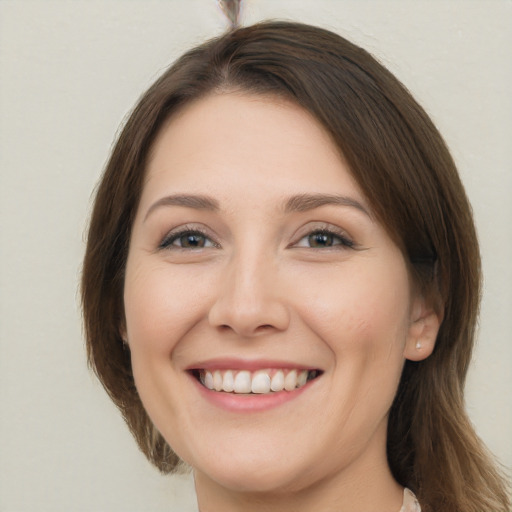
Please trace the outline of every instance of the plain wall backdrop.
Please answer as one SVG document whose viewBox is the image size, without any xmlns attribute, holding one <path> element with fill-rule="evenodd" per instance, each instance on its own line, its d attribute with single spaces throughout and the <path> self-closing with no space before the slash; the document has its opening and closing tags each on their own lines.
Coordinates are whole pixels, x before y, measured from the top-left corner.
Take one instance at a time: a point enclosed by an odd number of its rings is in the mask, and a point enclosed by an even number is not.
<svg viewBox="0 0 512 512">
<path fill-rule="evenodd" d="M 139 96 L 174 59 L 190 47 L 221 33 L 228 25 L 214 0 L 0 1 L 0 345 L 0 510 L 4 512 L 137 511 L 191 511 L 196 509 L 190 477 L 162 477 L 138 451 L 116 409 L 86 367 L 77 290 L 91 195 L 122 121 Z M 512 467 L 512 329 L 512 199 L 512 2 L 508 0 L 400 0 L 244 0 L 242 22 L 246 25 L 265 18 L 285 18 L 316 24 L 340 33 L 372 52 L 403 81 L 432 117 L 452 150 L 472 203 L 480 238 L 485 277 L 479 339 L 467 387 L 467 406 L 478 433 L 507 467 Z"/>
</svg>

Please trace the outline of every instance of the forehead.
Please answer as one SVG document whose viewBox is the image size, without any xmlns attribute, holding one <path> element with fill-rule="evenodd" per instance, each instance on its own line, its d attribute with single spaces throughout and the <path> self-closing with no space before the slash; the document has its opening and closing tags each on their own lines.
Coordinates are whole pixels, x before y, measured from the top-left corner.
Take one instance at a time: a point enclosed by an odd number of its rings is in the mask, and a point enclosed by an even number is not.
<svg viewBox="0 0 512 512">
<path fill-rule="evenodd" d="M 362 196 L 338 148 L 322 125 L 302 107 L 281 98 L 235 93 L 209 95 L 187 105 L 168 121 L 157 137 L 148 163 L 146 184 L 143 196 L 155 196 L 164 190 L 169 193 L 210 193 L 221 199 L 236 194 L 264 193 L 265 197 L 272 197 L 279 194 L 320 193 L 341 193 Z"/>
</svg>

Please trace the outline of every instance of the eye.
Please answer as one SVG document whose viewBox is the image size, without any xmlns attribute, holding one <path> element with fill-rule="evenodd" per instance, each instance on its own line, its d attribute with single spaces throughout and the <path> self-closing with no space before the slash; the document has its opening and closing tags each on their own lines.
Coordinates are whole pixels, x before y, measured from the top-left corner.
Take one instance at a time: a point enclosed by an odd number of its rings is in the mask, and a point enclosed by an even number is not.
<svg viewBox="0 0 512 512">
<path fill-rule="evenodd" d="M 313 231 L 300 239 L 296 246 L 299 247 L 307 247 L 317 249 L 329 248 L 338 246 L 342 247 L 353 248 L 355 243 L 345 235 L 340 233 L 336 233 L 330 230 L 321 229 Z"/>
<path fill-rule="evenodd" d="M 164 238 L 159 247 L 171 249 L 175 248 L 184 249 L 199 249 L 213 247 L 218 247 L 218 245 L 214 242 L 205 234 L 198 230 L 191 230 L 187 229 L 175 233 L 171 233 Z"/>
</svg>

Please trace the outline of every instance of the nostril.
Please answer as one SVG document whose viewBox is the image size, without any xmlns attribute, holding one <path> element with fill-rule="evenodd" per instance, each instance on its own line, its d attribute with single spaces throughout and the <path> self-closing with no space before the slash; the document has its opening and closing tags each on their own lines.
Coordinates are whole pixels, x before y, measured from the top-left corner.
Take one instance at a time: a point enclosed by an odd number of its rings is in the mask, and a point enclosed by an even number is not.
<svg viewBox="0 0 512 512">
<path fill-rule="evenodd" d="M 236 329 L 231 326 L 227 324 L 223 324 L 216 327 L 222 332 L 233 331 L 238 333 L 243 336 L 251 336 L 257 334 L 264 334 L 276 328 L 272 324 L 264 324 L 256 327 L 248 332 L 242 328 Z"/>
<path fill-rule="evenodd" d="M 264 324 L 266 325 L 262 325 L 256 328 L 256 331 L 266 331 L 270 329 L 273 329 L 273 326 L 269 324 Z"/>
</svg>

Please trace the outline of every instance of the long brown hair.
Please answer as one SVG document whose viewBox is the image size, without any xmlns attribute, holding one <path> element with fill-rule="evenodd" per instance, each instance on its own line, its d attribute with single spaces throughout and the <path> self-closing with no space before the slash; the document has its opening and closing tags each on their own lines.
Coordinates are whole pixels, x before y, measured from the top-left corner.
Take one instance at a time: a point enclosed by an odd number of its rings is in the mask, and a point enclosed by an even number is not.
<svg viewBox="0 0 512 512">
<path fill-rule="evenodd" d="M 464 409 L 463 389 L 473 347 L 480 292 L 480 259 L 471 210 L 451 155 L 434 125 L 403 85 L 367 52 L 332 32 L 298 23 L 268 22 L 232 31 L 184 54 L 142 97 L 122 130 L 97 190 L 83 267 L 82 300 L 89 362 L 124 417 L 144 454 L 163 472 L 175 471 L 180 459 L 153 426 L 142 405 L 134 385 L 129 353 L 119 335 L 124 321 L 123 296 L 124 273 L 131 229 L 141 194 L 147 158 L 162 123 L 186 103 L 211 93 L 233 90 L 287 97 L 313 114 L 331 135 L 381 223 L 401 248 L 416 282 L 444 316 L 433 355 L 421 362 L 406 361 L 398 391 L 389 415 L 388 438 L 388 461 L 396 480 L 416 493 L 425 512 L 506 512 L 509 508 L 506 486 L 489 454 L 473 430 Z"/>
</svg>

